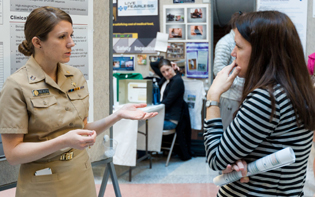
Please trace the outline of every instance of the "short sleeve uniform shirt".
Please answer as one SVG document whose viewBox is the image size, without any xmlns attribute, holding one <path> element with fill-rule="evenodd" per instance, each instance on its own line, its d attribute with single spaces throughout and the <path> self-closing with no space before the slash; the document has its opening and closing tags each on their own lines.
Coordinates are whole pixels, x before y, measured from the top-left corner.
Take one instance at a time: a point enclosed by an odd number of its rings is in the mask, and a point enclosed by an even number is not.
<svg viewBox="0 0 315 197">
<path fill-rule="evenodd" d="M 89 97 L 87 83 L 81 71 L 75 68 L 65 64 L 58 64 L 57 83 L 45 73 L 35 59 L 31 56 L 27 63 L 13 74 L 8 77 L 0 93 L 0 133 L 5 134 L 24 134 L 24 142 L 38 142 L 52 139 L 74 129 L 81 129 L 85 126 L 83 120 L 88 116 L 89 106 Z"/>
</svg>

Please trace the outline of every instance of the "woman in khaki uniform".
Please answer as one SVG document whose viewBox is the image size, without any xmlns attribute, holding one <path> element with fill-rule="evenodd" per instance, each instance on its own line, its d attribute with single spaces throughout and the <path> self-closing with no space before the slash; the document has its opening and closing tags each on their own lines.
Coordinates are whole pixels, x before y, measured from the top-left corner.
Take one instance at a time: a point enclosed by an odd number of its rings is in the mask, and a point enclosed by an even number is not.
<svg viewBox="0 0 315 197">
<path fill-rule="evenodd" d="M 146 113 L 136 108 L 145 106 L 144 104 L 134 105 L 128 104 L 115 113 L 103 119 L 87 124 L 87 119 L 89 107 L 89 97 L 87 83 L 83 75 L 78 69 L 64 64 L 70 60 L 71 49 L 74 45 L 72 38 L 73 33 L 71 17 L 59 9 L 51 7 L 40 7 L 31 12 L 26 22 L 24 31 L 26 40 L 19 45 L 19 51 L 25 55 L 30 57 L 27 63 L 7 79 L 0 94 L 0 132 L 2 136 L 4 151 L 8 162 L 13 165 L 21 164 L 17 185 L 16 196 L 26 197 L 47 196 L 78 196 L 87 197 L 96 196 L 96 192 L 92 170 L 88 155 L 85 148 L 94 144 L 97 135 L 111 126 L 122 118 L 139 120 L 153 117 L 158 113 Z"/>
</svg>

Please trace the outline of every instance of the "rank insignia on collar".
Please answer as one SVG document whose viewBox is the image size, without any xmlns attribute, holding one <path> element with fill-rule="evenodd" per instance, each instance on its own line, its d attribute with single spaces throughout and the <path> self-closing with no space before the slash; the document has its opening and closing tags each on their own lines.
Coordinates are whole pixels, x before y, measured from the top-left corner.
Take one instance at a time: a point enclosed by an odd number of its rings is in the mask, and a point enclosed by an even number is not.
<svg viewBox="0 0 315 197">
<path fill-rule="evenodd" d="M 50 94 L 49 89 L 39 89 L 37 90 L 32 90 L 33 96 L 37 96 L 48 95 Z"/>
</svg>

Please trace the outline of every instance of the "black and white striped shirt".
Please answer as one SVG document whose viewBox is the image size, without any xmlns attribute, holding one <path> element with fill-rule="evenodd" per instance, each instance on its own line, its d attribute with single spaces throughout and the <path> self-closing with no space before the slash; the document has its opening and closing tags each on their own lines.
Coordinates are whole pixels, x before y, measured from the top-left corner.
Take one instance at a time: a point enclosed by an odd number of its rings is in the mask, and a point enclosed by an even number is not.
<svg viewBox="0 0 315 197">
<path fill-rule="evenodd" d="M 305 182 L 307 162 L 312 144 L 312 140 L 313 132 L 304 128 L 303 125 L 299 126 L 297 125 L 293 107 L 290 101 L 279 85 L 274 87 L 275 107 L 275 116 L 270 123 L 271 110 L 271 99 L 268 91 L 263 89 L 257 89 L 248 95 L 242 104 L 236 116 L 225 132 L 223 130 L 221 118 L 205 120 L 205 131 L 204 136 L 207 160 L 211 169 L 216 170 L 224 170 L 228 164 L 234 164 L 237 160 L 242 159 L 249 163 L 270 154 L 287 147 L 292 147 L 296 156 L 296 162 L 290 165 L 280 168 L 274 170 L 251 176 L 249 183 L 240 183 L 239 180 L 221 187 L 217 196 L 229 196 L 233 197 L 240 196 L 257 196 L 261 197 L 272 196 L 303 196 L 303 186 Z"/>
</svg>

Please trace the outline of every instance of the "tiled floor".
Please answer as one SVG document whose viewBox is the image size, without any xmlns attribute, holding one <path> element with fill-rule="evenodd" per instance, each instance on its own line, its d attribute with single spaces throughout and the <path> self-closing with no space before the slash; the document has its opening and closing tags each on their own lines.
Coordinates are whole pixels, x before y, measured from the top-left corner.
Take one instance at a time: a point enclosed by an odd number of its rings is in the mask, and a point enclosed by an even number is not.
<svg viewBox="0 0 315 197">
<path fill-rule="evenodd" d="M 138 164 L 138 167 L 133 170 L 132 182 L 128 182 L 128 173 L 118 178 L 120 190 L 123 197 L 206 197 L 215 197 L 218 189 L 212 182 L 212 180 L 218 173 L 210 170 L 205 162 L 205 157 L 195 157 L 188 161 L 184 162 L 180 160 L 176 157 L 172 157 L 168 167 L 165 167 L 166 156 L 158 155 L 154 155 L 152 169 L 149 169 L 149 161 L 147 160 Z M 314 193 L 315 191 L 315 181 L 313 171 L 309 170 L 307 176 L 307 180 L 305 190 L 305 197 L 315 197 Z M 99 190 L 104 169 L 104 166 L 95 166 L 93 169 L 95 179 L 97 193 Z M 109 180 L 105 193 L 105 197 L 114 197 L 115 195 L 113 187 Z M 0 192 L 0 197 L 14 197 L 15 189 L 12 189 Z M 315 150 L 313 149 L 311 154 L 312 154 L 310 161 L 314 160 Z M 308 166 L 312 166 L 312 162 L 309 162 Z"/>
</svg>

